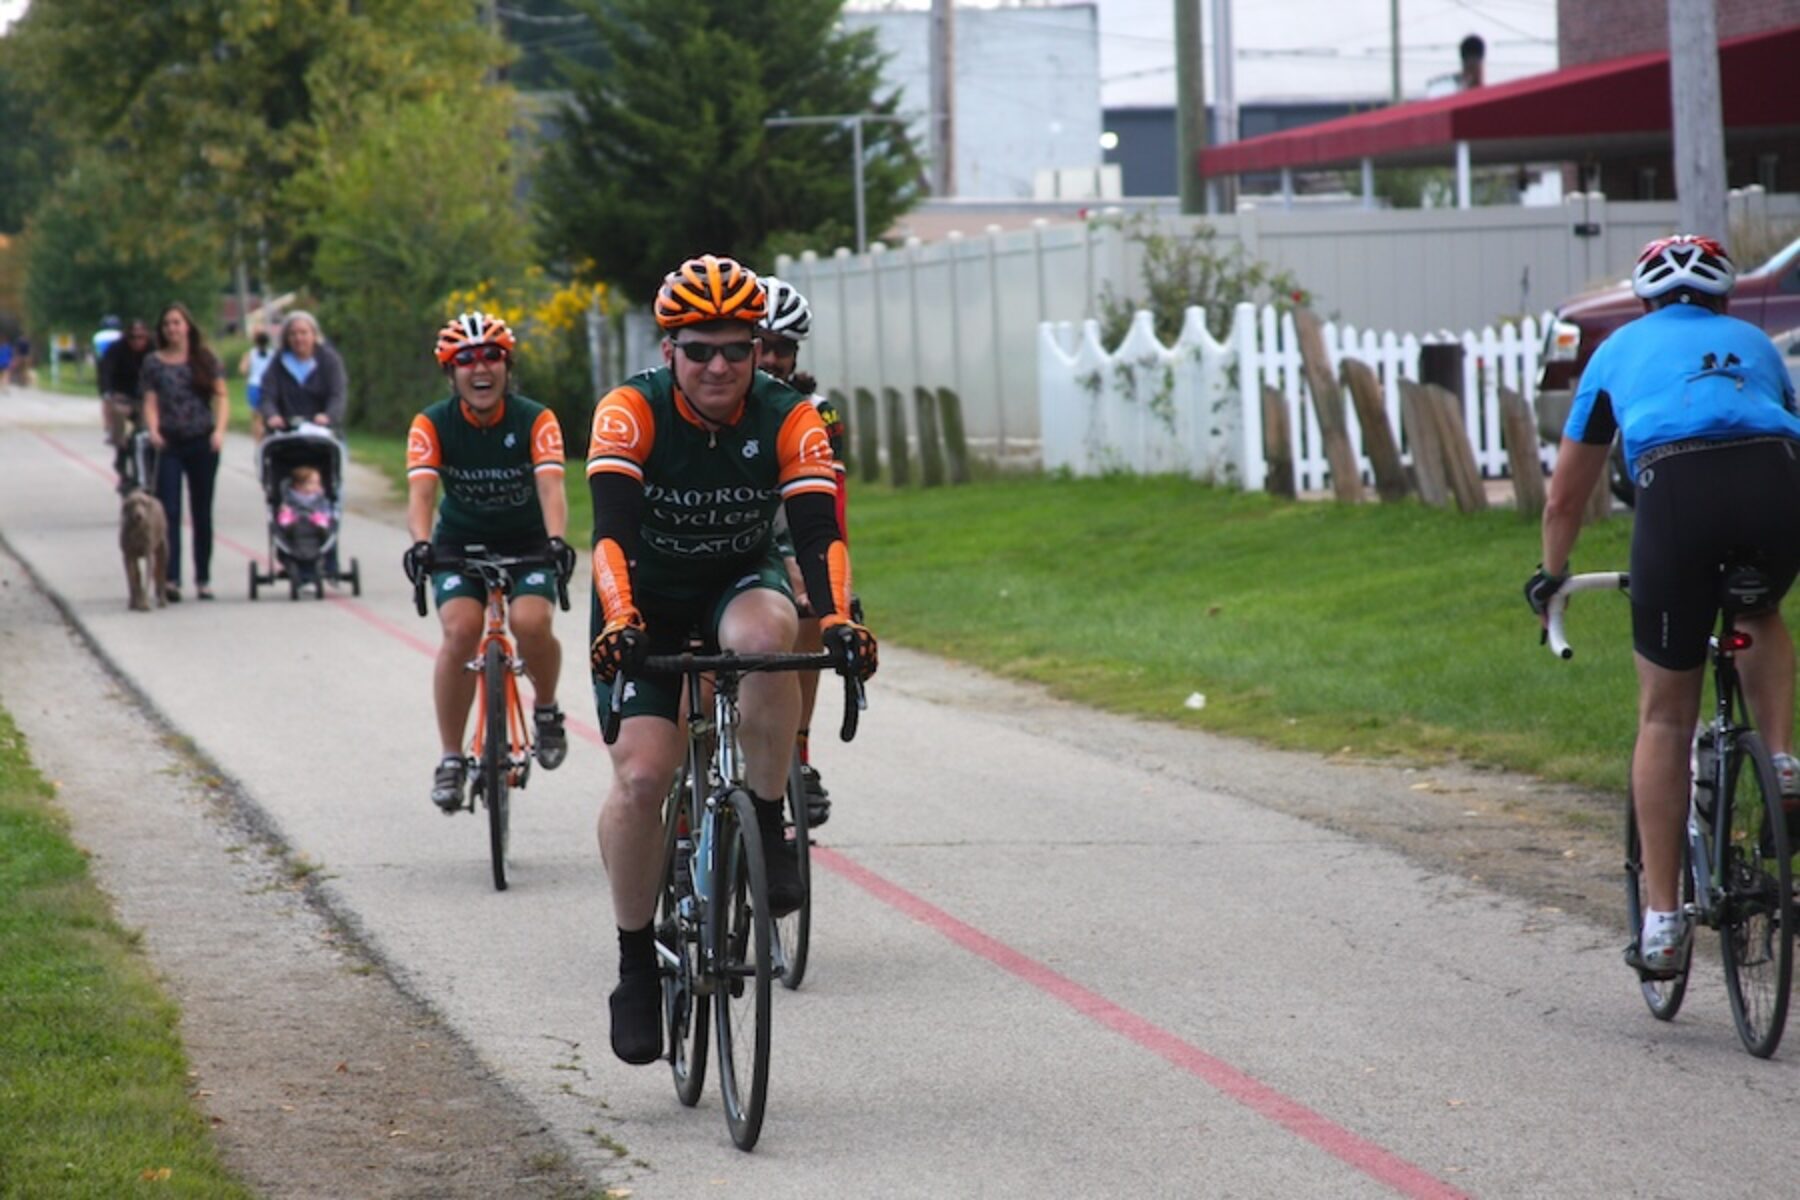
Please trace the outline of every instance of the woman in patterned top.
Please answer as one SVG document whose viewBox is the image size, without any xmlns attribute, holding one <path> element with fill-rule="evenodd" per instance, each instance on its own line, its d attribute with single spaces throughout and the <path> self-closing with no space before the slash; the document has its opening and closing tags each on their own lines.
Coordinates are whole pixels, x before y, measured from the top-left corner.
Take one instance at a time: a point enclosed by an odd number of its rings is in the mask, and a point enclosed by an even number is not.
<svg viewBox="0 0 1800 1200">
<path fill-rule="evenodd" d="M 166 596 L 171 603 L 180 601 L 182 485 L 184 475 L 192 504 L 193 548 L 196 594 L 201 600 L 211 600 L 212 510 L 215 484 L 228 417 L 227 391 L 220 365 L 187 307 L 173 302 L 164 309 L 157 323 L 157 349 L 146 357 L 141 371 L 145 426 L 157 463 L 154 474 L 155 491 L 168 516 L 169 548 Z"/>
</svg>

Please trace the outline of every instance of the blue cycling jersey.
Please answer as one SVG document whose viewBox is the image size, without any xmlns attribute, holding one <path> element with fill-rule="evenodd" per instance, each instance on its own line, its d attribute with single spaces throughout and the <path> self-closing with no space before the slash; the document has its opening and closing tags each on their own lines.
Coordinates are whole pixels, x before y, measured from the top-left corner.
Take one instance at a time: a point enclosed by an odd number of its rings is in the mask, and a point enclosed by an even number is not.
<svg viewBox="0 0 1800 1200">
<path fill-rule="evenodd" d="M 1609 444 L 1616 429 L 1622 431 L 1627 462 L 1635 466 L 1640 456 L 1653 447 L 1686 440 L 1732 440 L 1763 435 L 1800 439 L 1800 417 L 1795 416 L 1795 392 L 1778 350 L 1757 326 L 1695 305 L 1673 304 L 1634 320 L 1614 333 L 1598 348 L 1583 372 L 1564 431 L 1565 438 L 1592 444 Z"/>
</svg>

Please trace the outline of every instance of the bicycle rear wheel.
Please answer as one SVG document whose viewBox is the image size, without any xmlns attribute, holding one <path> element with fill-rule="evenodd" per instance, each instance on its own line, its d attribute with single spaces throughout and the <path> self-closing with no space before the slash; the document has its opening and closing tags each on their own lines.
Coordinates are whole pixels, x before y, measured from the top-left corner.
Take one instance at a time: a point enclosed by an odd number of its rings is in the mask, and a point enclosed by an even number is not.
<svg viewBox="0 0 1800 1200">
<path fill-rule="evenodd" d="M 1635 806 L 1628 795 L 1626 839 L 1627 843 L 1626 880 L 1630 937 L 1627 960 L 1635 965 L 1646 905 L 1642 866 L 1642 851 Z M 1678 974 L 1666 979 L 1648 978 L 1639 970 L 1640 987 L 1644 1000 L 1652 1015 L 1662 1021 L 1672 1020 L 1681 1007 L 1687 987 L 1692 954 L 1690 941 L 1689 953 Z M 1679 860 L 1681 908 L 1685 912 L 1694 899 L 1689 847 L 1684 839 Z"/>
<path fill-rule="evenodd" d="M 491 642 L 487 648 L 484 663 L 484 732 L 479 765 L 480 781 L 487 810 L 493 881 L 496 890 L 503 891 L 508 887 L 506 860 L 509 840 L 509 792 L 510 746 L 508 738 L 507 686 L 509 665 L 503 648 L 498 642 Z"/>
<path fill-rule="evenodd" d="M 709 996 L 699 993 L 696 986 L 700 975 L 699 946 L 694 923 L 680 918 L 683 900 L 692 901 L 691 862 L 678 857 L 677 846 L 685 843 L 684 854 L 692 856 L 693 810 L 688 801 L 690 771 L 685 765 L 678 771 L 664 808 L 665 868 L 659 903 L 657 939 L 675 961 L 661 960 L 665 1019 L 669 1037 L 671 1071 L 677 1095 L 683 1106 L 694 1107 L 703 1091 L 709 1043 Z"/>
<path fill-rule="evenodd" d="M 791 762 L 786 791 L 786 801 L 789 812 L 788 835 L 796 850 L 800 878 L 805 898 L 799 908 L 775 921 L 781 983 L 790 990 L 799 988 L 804 978 L 808 960 L 811 922 L 812 892 L 810 877 L 810 829 L 804 781 L 797 752 Z"/>
<path fill-rule="evenodd" d="M 749 796 L 743 790 L 732 790 L 718 814 L 716 871 L 714 881 L 716 913 L 708 922 L 716 984 L 715 1024 L 719 1053 L 719 1078 L 727 1120 L 734 1143 L 743 1151 L 753 1148 L 761 1132 L 767 1095 L 772 995 L 772 929 L 767 900 L 767 875 L 758 826 Z"/>
<path fill-rule="evenodd" d="M 1727 770 L 1725 809 L 1723 886 L 1721 944 L 1728 993 L 1737 1030 L 1746 1050 L 1758 1058 L 1772 1055 L 1783 1034 L 1790 993 L 1792 966 L 1791 871 L 1789 839 L 1775 770 L 1769 753 L 1758 733 L 1740 734 Z"/>
</svg>

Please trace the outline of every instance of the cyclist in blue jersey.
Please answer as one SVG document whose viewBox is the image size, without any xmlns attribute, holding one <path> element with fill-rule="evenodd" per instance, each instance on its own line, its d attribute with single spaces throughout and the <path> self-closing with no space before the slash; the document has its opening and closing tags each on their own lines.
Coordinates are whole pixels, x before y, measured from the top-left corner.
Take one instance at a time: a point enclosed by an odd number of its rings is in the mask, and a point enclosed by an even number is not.
<svg viewBox="0 0 1800 1200">
<path fill-rule="evenodd" d="M 1690 928 L 1678 902 L 1679 858 L 1689 790 L 1689 750 L 1701 703 L 1708 638 L 1717 616 L 1718 576 L 1727 557 L 1749 558 L 1769 576 L 1774 588 L 1768 608 L 1738 619 L 1754 643 L 1739 659 L 1747 701 L 1776 762 L 1784 797 L 1800 798 L 1800 764 L 1792 755 L 1795 654 L 1778 606 L 1800 569 L 1800 426 L 1792 384 L 1777 349 L 1757 327 L 1725 314 L 1736 268 L 1714 239 L 1682 235 L 1650 242 L 1633 272 L 1633 287 L 1647 311 L 1601 344 L 1581 376 L 1550 484 L 1542 528 L 1542 564 L 1525 586 L 1526 600 L 1540 617 L 1567 576 L 1585 505 L 1603 471 L 1614 435 L 1619 432 L 1638 491 L 1630 564 L 1633 639 L 1639 684 L 1639 719 L 1630 780 L 1642 838 L 1647 902 L 1637 964 L 1653 972 L 1678 968 L 1687 951 Z"/>
</svg>

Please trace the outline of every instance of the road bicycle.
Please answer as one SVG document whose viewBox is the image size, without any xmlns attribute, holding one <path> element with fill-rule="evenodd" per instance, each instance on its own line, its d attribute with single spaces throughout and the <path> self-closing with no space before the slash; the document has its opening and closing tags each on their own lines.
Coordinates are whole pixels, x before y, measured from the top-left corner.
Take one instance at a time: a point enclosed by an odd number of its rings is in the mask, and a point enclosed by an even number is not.
<svg viewBox="0 0 1800 1200">
<path fill-rule="evenodd" d="M 516 654 L 507 629 L 507 606 L 513 590 L 512 570 L 544 569 L 556 576 L 559 606 L 568 611 L 567 579 L 549 555 L 501 555 L 479 545 L 469 545 L 461 557 L 433 557 L 432 572 L 455 572 L 480 579 L 486 591 L 486 625 L 475 656 L 464 667 L 476 675 L 475 726 L 466 756 L 467 770 L 472 781 L 464 807 L 473 813 L 479 803 L 487 812 L 493 883 L 497 891 L 506 891 L 511 791 L 525 789 L 535 756 L 534 729 L 520 692 L 519 679 L 525 672 L 524 660 Z M 420 616 L 427 614 L 426 589 L 431 574 L 422 573 L 414 583 L 415 606 Z"/>
<path fill-rule="evenodd" d="M 767 903 L 767 868 L 739 741 L 739 684 L 751 672 L 817 670 L 833 666 L 829 654 L 740 655 L 691 653 L 648 656 L 639 671 L 682 676 L 687 705 L 685 754 L 665 801 L 663 866 L 655 926 L 671 1067 L 677 1096 L 684 1106 L 696 1105 L 703 1089 L 709 1046 L 709 1009 L 718 1046 L 719 1083 L 730 1135 L 739 1149 L 752 1150 L 760 1135 L 767 1100 L 772 983 L 792 970 L 804 971 L 804 933 L 798 947 L 783 940 Z M 851 741 L 866 702 L 861 682 L 847 675 L 841 739 Z M 616 741 L 628 679 L 615 678 L 602 732 L 608 745 Z M 804 852 L 805 797 L 795 769 L 789 770 L 789 812 Z"/>
<path fill-rule="evenodd" d="M 1690 799 L 1680 865 L 1682 910 L 1695 923 L 1718 930 L 1730 1007 L 1740 1040 L 1752 1056 L 1772 1056 L 1783 1034 L 1792 983 L 1793 920 L 1791 844 L 1775 768 L 1764 740 L 1751 726 L 1735 656 L 1752 644 L 1750 636 L 1736 627 L 1737 616 L 1765 608 L 1772 588 L 1766 575 L 1749 564 L 1731 563 L 1720 573 L 1720 628 L 1708 639 L 1715 698 L 1713 715 L 1696 728 L 1691 755 Z M 1636 807 L 1628 801 L 1625 865 L 1631 940 L 1625 951 L 1626 961 L 1638 971 L 1644 1001 L 1657 1020 L 1671 1021 L 1681 1007 L 1687 987 L 1692 947 L 1678 968 L 1669 972 L 1645 969 L 1637 946 L 1646 899 Z M 1628 591 L 1628 575 L 1603 571 L 1570 577 L 1548 607 L 1548 643 L 1561 658 L 1573 655 L 1563 633 L 1563 612 L 1574 592 L 1601 589 Z"/>
</svg>

